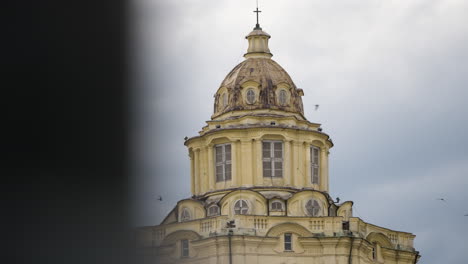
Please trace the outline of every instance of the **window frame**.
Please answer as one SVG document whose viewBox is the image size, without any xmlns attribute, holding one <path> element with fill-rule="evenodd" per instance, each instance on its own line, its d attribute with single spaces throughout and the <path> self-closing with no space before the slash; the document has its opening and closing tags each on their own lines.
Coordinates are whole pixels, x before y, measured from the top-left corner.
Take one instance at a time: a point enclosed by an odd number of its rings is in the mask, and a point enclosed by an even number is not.
<svg viewBox="0 0 468 264">
<path fill-rule="evenodd" d="M 216 144 L 214 147 L 214 161 L 215 169 L 214 167 L 215 180 L 216 182 L 220 182 L 232 180 L 232 147 L 231 143 L 225 143 L 221 144 Z M 230 152 L 230 159 L 226 161 L 226 146 L 229 146 Z M 221 156 L 222 161 L 218 161 L 217 156 L 218 158 L 218 147 L 221 147 L 222 151 Z M 218 177 L 218 166 L 221 166 L 222 173 L 221 177 Z M 227 168 L 226 170 L 227 165 L 230 165 L 229 174 L 229 178 L 227 178 Z"/>
<path fill-rule="evenodd" d="M 313 198 L 307 201 L 304 207 L 305 209 L 306 214 L 311 217 L 319 217 L 321 214 L 322 206 L 321 206 L 319 201 Z M 314 208 L 318 208 L 317 209 L 316 213 L 313 212 L 315 212 Z M 310 204 L 308 203 L 311 203 L 311 207 L 307 206 Z M 309 211 L 309 207 L 312 211 L 312 212 Z M 315 207 L 316 206 L 318 207 Z"/>
<path fill-rule="evenodd" d="M 311 145 L 310 148 L 310 169 L 311 179 L 311 183 L 319 185 L 320 183 L 320 172 L 321 150 L 318 146 Z M 314 154 L 314 151 L 317 151 L 317 155 Z"/>
<path fill-rule="evenodd" d="M 247 104 L 254 104 L 256 101 L 256 92 L 254 88 L 248 88 L 245 93 L 245 99 Z M 252 100 L 249 100 L 249 92 L 251 92 L 253 97 Z"/>
<path fill-rule="evenodd" d="M 284 233 L 284 251 L 293 251 L 292 246 L 293 246 L 292 239 L 292 233 Z"/>
<path fill-rule="evenodd" d="M 377 251 L 376 247 L 377 247 L 376 243 L 372 243 L 372 260 L 375 261 L 377 260 Z"/>
<path fill-rule="evenodd" d="M 189 243 L 188 239 L 182 239 L 180 243 L 181 243 L 181 251 L 180 255 L 181 253 L 181 258 L 188 258 L 190 253 L 189 248 Z"/>
<path fill-rule="evenodd" d="M 210 205 L 207 209 L 207 216 L 216 216 L 220 215 L 220 207 L 218 205 L 214 204 L 212 205 Z M 210 210 L 212 208 L 216 208 L 216 213 L 212 214 Z"/>
<path fill-rule="evenodd" d="M 278 178 L 283 178 L 284 170 L 284 142 L 280 140 L 263 140 L 262 143 L 262 169 L 263 177 Z M 281 157 L 275 157 L 275 143 L 281 143 Z M 269 158 L 264 156 L 265 152 L 265 149 L 264 144 L 266 143 L 270 144 L 269 145 L 270 150 L 270 154 Z M 264 167 L 265 162 L 269 162 L 270 164 L 270 170 L 271 174 L 270 176 L 266 175 L 265 170 L 265 165 Z M 282 163 L 281 164 L 281 175 L 275 175 L 277 170 L 274 164 L 278 162 Z"/>
<path fill-rule="evenodd" d="M 275 212 L 280 212 L 284 211 L 284 203 L 281 201 L 277 199 L 273 200 L 270 203 L 270 211 Z M 279 203 L 281 206 L 281 208 L 279 209 L 273 208 L 273 204 L 275 203 Z"/>
<path fill-rule="evenodd" d="M 233 206 L 233 210 L 235 215 L 248 215 L 250 211 L 250 205 L 248 201 L 244 199 L 240 199 L 236 200 Z M 236 212 L 236 206 L 239 202 L 241 205 L 241 207 L 239 207 L 239 213 Z M 242 206 L 242 202 L 245 203 L 246 207 L 243 207 Z M 246 209 L 245 213 L 242 213 L 243 209 L 245 209 L 246 208 Z"/>
<path fill-rule="evenodd" d="M 278 92 L 278 103 L 282 106 L 287 106 L 288 104 L 288 91 L 284 89 L 280 89 Z M 284 100 L 284 101 L 282 100 L 283 98 Z"/>
</svg>

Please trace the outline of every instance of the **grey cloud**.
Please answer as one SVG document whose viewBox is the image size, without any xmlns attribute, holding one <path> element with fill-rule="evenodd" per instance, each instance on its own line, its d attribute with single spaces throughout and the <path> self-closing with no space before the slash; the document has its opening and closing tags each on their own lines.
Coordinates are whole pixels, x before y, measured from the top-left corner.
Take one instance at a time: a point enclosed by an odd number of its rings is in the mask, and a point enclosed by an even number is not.
<svg viewBox="0 0 468 264">
<path fill-rule="evenodd" d="M 465 101 L 468 96 L 468 25 L 466 17 L 468 2 L 455 0 L 439 1 L 285 1 L 262 1 L 261 26 L 272 35 L 270 47 L 275 60 L 287 70 L 297 85 L 305 90 L 304 104 L 307 119 L 312 122 L 322 123 L 325 132 L 330 134 L 335 144 L 330 157 L 330 195 L 355 202 L 356 215 L 371 223 L 417 234 L 415 245 L 423 256 L 421 263 L 463 263 L 466 249 L 466 213 L 468 148 L 468 108 Z M 137 204 L 135 223 L 139 225 L 157 225 L 179 199 L 190 197 L 189 159 L 182 138 L 196 135 L 212 113 L 214 93 L 225 76 L 242 58 L 247 46 L 244 37 L 255 24 L 253 1 L 159 1 L 141 0 L 135 2 L 132 53 L 135 60 L 133 70 L 135 127 L 134 140 L 135 157 L 134 170 L 134 187 Z M 456 210 L 438 204 L 435 197 L 444 195 Z M 163 202 L 156 200 L 157 194 L 165 197 Z M 315 112 L 314 104 L 320 104 L 319 110 Z"/>
</svg>

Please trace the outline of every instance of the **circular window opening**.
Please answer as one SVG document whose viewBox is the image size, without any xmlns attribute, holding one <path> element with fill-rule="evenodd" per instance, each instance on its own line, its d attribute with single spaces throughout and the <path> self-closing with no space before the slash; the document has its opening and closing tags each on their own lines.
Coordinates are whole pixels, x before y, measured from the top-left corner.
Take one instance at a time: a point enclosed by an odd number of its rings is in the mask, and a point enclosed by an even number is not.
<svg viewBox="0 0 468 264">
<path fill-rule="evenodd" d="M 247 202 L 244 200 L 239 200 L 235 203 L 234 208 L 235 215 L 236 214 L 244 215 L 247 214 L 249 208 Z"/>
<path fill-rule="evenodd" d="M 309 216 L 319 216 L 320 211 L 320 207 L 319 203 L 315 200 L 314 201 L 313 199 L 308 201 L 305 207 L 306 211 Z"/>
<path fill-rule="evenodd" d="M 287 92 L 284 90 L 280 90 L 279 95 L 279 101 L 280 105 L 284 105 L 283 106 L 287 104 L 287 98 L 288 100 Z"/>
<path fill-rule="evenodd" d="M 255 91 L 252 89 L 248 89 L 246 95 L 246 99 L 248 104 L 253 104 L 255 101 Z"/>
</svg>

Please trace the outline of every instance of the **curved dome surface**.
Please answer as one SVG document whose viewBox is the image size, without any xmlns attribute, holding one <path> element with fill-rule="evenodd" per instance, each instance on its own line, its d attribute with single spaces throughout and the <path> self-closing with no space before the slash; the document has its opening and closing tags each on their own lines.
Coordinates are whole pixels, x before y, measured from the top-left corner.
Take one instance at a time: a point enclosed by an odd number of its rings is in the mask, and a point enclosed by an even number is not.
<svg viewBox="0 0 468 264">
<path fill-rule="evenodd" d="M 228 74 L 221 84 L 215 96 L 215 112 L 213 118 L 231 111 L 265 109 L 271 109 L 297 113 L 303 116 L 303 106 L 301 97 L 303 94 L 303 90 L 297 88 L 289 75 L 280 65 L 270 58 L 264 57 L 250 57 L 239 64 Z M 248 100 L 246 91 L 250 89 L 254 91 L 254 100 Z"/>
</svg>

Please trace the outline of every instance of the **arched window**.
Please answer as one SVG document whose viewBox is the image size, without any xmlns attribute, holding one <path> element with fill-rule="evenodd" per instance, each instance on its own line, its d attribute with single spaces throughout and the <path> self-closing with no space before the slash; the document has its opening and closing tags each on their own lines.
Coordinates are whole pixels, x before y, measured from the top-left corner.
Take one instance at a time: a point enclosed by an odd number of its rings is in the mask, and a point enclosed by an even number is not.
<svg viewBox="0 0 468 264">
<path fill-rule="evenodd" d="M 280 90 L 279 93 L 279 101 L 280 105 L 285 106 L 287 103 L 288 98 L 287 91 L 285 90 Z"/>
<path fill-rule="evenodd" d="M 312 199 L 307 202 L 305 207 L 306 211 L 309 216 L 319 216 L 320 212 L 320 206 L 318 202 L 316 200 Z"/>
<path fill-rule="evenodd" d="M 275 200 L 271 202 L 271 205 L 270 210 L 273 211 L 281 211 L 285 210 L 283 208 L 283 204 L 282 202 L 278 200 Z"/>
<path fill-rule="evenodd" d="M 219 207 L 217 205 L 213 205 L 209 207 L 208 210 L 208 216 L 214 216 L 219 215 Z"/>
<path fill-rule="evenodd" d="M 191 217 L 190 212 L 188 208 L 183 208 L 180 219 L 183 223 L 183 221 L 187 221 L 191 220 Z"/>
<path fill-rule="evenodd" d="M 247 214 L 249 209 L 248 204 L 245 200 L 237 200 L 234 206 L 234 210 L 235 214 L 239 214 L 243 215 Z"/>
<path fill-rule="evenodd" d="M 254 89 L 248 89 L 246 93 L 246 100 L 248 104 L 253 104 L 255 101 L 255 93 Z"/>
</svg>

